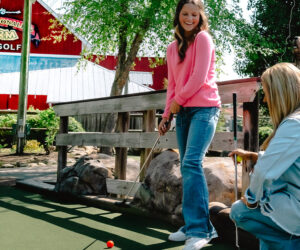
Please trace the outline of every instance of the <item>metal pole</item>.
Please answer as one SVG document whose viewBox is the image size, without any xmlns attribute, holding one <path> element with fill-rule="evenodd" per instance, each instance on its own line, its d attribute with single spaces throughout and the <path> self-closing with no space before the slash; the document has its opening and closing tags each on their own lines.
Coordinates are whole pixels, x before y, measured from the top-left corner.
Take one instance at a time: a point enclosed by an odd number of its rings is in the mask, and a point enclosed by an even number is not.
<svg viewBox="0 0 300 250">
<path fill-rule="evenodd" d="M 23 27 L 22 46 L 21 63 L 20 72 L 19 95 L 18 105 L 17 128 L 16 130 L 17 134 L 17 155 L 23 154 L 23 150 L 25 145 L 25 128 L 26 120 L 27 102 L 28 80 L 29 61 L 30 47 L 31 20 L 32 4 L 35 0 L 34 1 L 30 0 L 24 0 L 23 21 Z"/>
</svg>

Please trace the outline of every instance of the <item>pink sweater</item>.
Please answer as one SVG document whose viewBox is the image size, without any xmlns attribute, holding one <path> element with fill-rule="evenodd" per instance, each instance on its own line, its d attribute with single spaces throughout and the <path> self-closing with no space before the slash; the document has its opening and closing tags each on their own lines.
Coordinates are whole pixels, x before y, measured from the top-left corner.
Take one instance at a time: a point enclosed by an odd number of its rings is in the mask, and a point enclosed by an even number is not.
<svg viewBox="0 0 300 250">
<path fill-rule="evenodd" d="M 168 81 L 168 85 L 166 103 L 165 109 L 163 117 L 168 117 L 172 100 L 175 99 L 177 103 L 184 107 L 220 107 L 221 103 L 215 76 L 215 48 L 211 36 L 205 31 L 201 31 L 197 35 L 193 43 L 188 47 L 184 61 L 180 63 L 180 59 L 178 53 L 177 41 L 172 42 L 167 49 Z"/>
</svg>

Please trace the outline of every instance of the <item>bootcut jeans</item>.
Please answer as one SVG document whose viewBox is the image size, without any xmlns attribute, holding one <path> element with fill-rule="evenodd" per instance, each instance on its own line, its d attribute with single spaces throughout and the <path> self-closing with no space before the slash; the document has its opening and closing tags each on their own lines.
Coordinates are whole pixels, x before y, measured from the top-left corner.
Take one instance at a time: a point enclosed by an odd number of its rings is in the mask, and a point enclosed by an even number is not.
<svg viewBox="0 0 300 250">
<path fill-rule="evenodd" d="M 179 229 L 185 233 L 187 237 L 212 238 L 217 237 L 217 233 L 209 218 L 209 211 L 208 207 L 209 201 L 209 195 L 206 181 L 202 165 L 203 159 L 213 138 L 218 120 L 220 111 L 218 107 L 183 107 L 177 115 L 176 122 L 176 133 L 180 156 L 181 165 L 182 183 L 183 194 L 182 201 L 182 211 L 185 223 L 185 225 Z"/>
<path fill-rule="evenodd" d="M 300 236 L 293 236 L 286 232 L 281 228 L 270 218 L 262 214 L 259 207 L 255 209 L 250 209 L 241 201 L 237 201 L 231 206 L 230 218 L 235 222 L 237 226 L 248 232 L 252 234 L 259 239 L 260 245 L 260 250 L 296 250 L 300 249 Z"/>
</svg>

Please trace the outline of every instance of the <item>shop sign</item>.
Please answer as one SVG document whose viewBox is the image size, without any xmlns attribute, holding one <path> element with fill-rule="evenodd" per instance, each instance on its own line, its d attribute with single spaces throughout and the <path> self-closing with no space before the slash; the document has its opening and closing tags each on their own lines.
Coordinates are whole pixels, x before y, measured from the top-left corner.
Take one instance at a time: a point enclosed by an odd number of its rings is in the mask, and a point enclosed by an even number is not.
<svg viewBox="0 0 300 250">
<path fill-rule="evenodd" d="M 21 20 L 16 19 L 7 17 L 3 17 L 3 15 L 10 14 L 19 14 L 22 12 L 20 11 L 8 11 L 1 7 L 0 12 L 0 41 L 12 41 L 19 40 L 19 35 L 18 37 L 17 31 L 23 31 L 23 21 Z M 37 26 L 32 24 L 31 27 L 31 42 L 36 46 L 34 47 L 38 47 L 40 42 L 40 38 L 39 31 Z M 22 45 L 14 45 L 7 43 L 0 43 L 0 49 L 9 50 L 20 50 L 21 46 Z"/>
</svg>

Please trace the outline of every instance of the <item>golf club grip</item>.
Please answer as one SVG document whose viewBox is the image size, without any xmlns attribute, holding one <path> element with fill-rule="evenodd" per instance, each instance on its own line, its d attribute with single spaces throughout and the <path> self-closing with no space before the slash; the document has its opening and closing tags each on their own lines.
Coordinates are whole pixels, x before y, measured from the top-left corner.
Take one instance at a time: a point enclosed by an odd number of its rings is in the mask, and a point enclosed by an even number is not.
<svg viewBox="0 0 300 250">
<path fill-rule="evenodd" d="M 175 114 L 171 113 L 170 114 L 169 119 L 165 122 L 165 126 L 168 127 L 173 118 L 173 115 Z"/>
<path fill-rule="evenodd" d="M 236 141 L 237 137 L 237 94 L 235 93 L 233 93 L 233 124 L 234 138 Z"/>
</svg>

